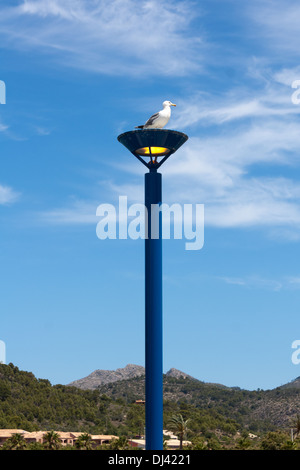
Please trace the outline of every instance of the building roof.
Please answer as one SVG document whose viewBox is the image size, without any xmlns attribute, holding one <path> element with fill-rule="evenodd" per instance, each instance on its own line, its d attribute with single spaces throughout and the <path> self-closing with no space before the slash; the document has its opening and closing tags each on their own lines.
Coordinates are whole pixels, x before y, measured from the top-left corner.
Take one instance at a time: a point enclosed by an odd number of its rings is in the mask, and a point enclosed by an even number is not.
<svg viewBox="0 0 300 470">
<path fill-rule="evenodd" d="M 180 440 L 176 439 L 168 439 L 170 440 L 166 440 L 165 442 L 168 447 L 179 447 L 180 445 Z M 183 446 L 191 444 L 191 442 L 189 441 L 183 441 L 182 444 Z"/>
<path fill-rule="evenodd" d="M 129 443 L 133 443 L 136 444 L 141 447 L 145 447 L 145 439 L 129 439 Z"/>
<path fill-rule="evenodd" d="M 25 440 L 26 438 L 41 437 L 47 432 L 43 431 L 36 431 L 34 432 L 26 432 L 24 435 Z"/>
<path fill-rule="evenodd" d="M 46 434 L 47 434 L 48 431 L 38 431 L 30 432 L 20 429 L 0 429 L 0 437 L 10 437 L 15 434 L 21 434 L 26 438 L 41 437 Z M 54 431 L 58 434 L 59 438 L 66 438 L 64 439 L 73 438 L 77 438 L 83 434 L 86 434 L 83 432 L 74 432 Z M 91 438 L 94 439 L 109 440 L 114 439 L 118 439 L 118 437 L 114 435 L 94 435 L 90 434 Z"/>
<path fill-rule="evenodd" d="M 28 432 L 21 429 L 0 429 L 0 436 L 10 436 L 14 434 L 27 434 Z"/>
<path fill-rule="evenodd" d="M 177 436 L 173 434 L 173 432 L 171 431 L 163 430 L 163 434 L 170 437 L 172 439 L 177 439 Z"/>
</svg>

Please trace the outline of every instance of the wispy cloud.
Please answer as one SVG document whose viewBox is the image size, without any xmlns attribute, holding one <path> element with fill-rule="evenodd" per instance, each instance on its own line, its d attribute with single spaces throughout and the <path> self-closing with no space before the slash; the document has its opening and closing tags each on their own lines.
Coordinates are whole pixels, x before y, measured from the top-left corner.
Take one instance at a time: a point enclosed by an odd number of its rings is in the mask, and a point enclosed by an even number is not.
<svg viewBox="0 0 300 470">
<path fill-rule="evenodd" d="M 280 76 L 280 71 L 266 75 L 262 69 L 254 89 L 251 85 L 232 89 L 220 96 L 201 94 L 186 102 L 179 102 L 178 110 L 183 109 L 179 116 L 174 116 L 173 120 L 174 128 L 181 129 L 189 133 L 191 138 L 180 150 L 180 159 L 177 153 L 174 157 L 174 163 L 168 167 L 167 175 L 168 189 L 167 194 L 174 197 L 205 204 L 205 226 L 226 227 L 268 227 L 289 229 L 289 238 L 293 230 L 300 231 L 300 195 L 297 171 L 299 164 L 300 143 L 299 138 L 299 122 L 300 106 L 292 103 L 291 97 L 293 90 L 290 84 L 283 83 L 285 75 Z"/>
<path fill-rule="evenodd" d="M 98 220 L 96 216 L 96 209 L 98 205 L 96 201 L 85 201 L 76 199 L 63 206 L 52 209 L 46 210 L 37 214 L 38 220 L 43 223 L 51 225 L 61 225 L 65 226 L 72 225 L 85 225 L 96 224 Z"/>
<path fill-rule="evenodd" d="M 261 66 L 259 73 L 257 68 L 258 77 L 255 86 L 247 84 L 229 90 L 221 94 L 217 93 L 213 94 L 209 93 L 197 93 L 190 97 L 186 97 L 178 101 L 179 112 L 172 117 L 172 125 L 176 128 L 187 129 L 200 124 L 206 127 L 210 125 L 223 125 L 237 122 L 240 123 L 250 119 L 263 119 L 265 124 L 266 119 L 274 118 L 281 119 L 286 117 L 292 119 L 300 115 L 300 106 L 295 106 L 292 101 L 292 95 L 295 90 L 292 89 L 292 83 L 297 77 L 297 73 L 299 69 L 298 79 L 300 76 L 300 68 L 288 69 L 278 69 L 273 72 Z M 249 65 L 249 74 L 254 73 L 251 69 L 251 65 Z"/>
<path fill-rule="evenodd" d="M 280 227 L 288 228 L 299 232 L 300 224 L 300 193 L 298 183 L 290 178 L 278 177 L 270 177 L 259 175 L 254 177 L 247 174 L 248 168 L 251 164 L 250 154 L 243 154 L 242 140 L 236 144 L 241 151 L 239 160 L 234 161 L 235 139 L 224 143 L 224 148 L 212 138 L 209 142 L 197 142 L 192 142 L 192 146 L 186 149 L 177 165 L 170 166 L 165 179 L 168 185 L 166 191 L 169 200 L 205 203 L 205 226 L 224 227 L 265 227 L 269 228 Z M 252 164 L 259 162 L 259 141 L 255 147 Z M 268 157 L 262 154 L 261 161 L 266 161 Z M 232 156 L 227 152 L 232 148 Z"/>
<path fill-rule="evenodd" d="M 1 123 L 0 124 L 0 132 L 3 132 L 7 130 L 8 128 L 8 126 Z"/>
<path fill-rule="evenodd" d="M 2 185 L 0 185 L 0 204 L 3 205 L 8 205 L 15 202 L 19 197 L 21 195 L 10 187 Z"/>
<path fill-rule="evenodd" d="M 295 277 L 296 276 L 289 277 L 287 281 L 291 287 L 295 288 L 296 289 L 300 289 L 300 275 Z"/>
<path fill-rule="evenodd" d="M 239 277 L 221 276 L 217 277 L 217 279 L 228 284 L 239 286 L 244 288 L 253 289 L 261 289 L 274 291 L 289 290 L 296 290 L 300 289 L 300 276 L 285 276 L 281 278 L 277 279 L 268 278 L 254 275 L 248 275 L 250 276 Z"/>
<path fill-rule="evenodd" d="M 277 280 L 255 276 L 250 276 L 242 278 L 236 278 L 223 276 L 218 278 L 220 280 L 226 282 L 224 283 L 240 286 L 247 288 L 254 289 L 264 289 L 274 291 L 280 291 L 283 287 L 287 287 L 289 283 L 284 280 Z"/>
<path fill-rule="evenodd" d="M 2 40 L 10 47 L 34 49 L 49 54 L 49 60 L 57 60 L 66 65 L 105 74 L 120 74 L 140 75 L 140 73 L 170 75 L 181 75 L 199 69 L 201 54 L 205 46 L 200 36 L 190 36 L 189 26 L 196 13 L 192 3 L 188 0 L 180 2 L 173 0 L 112 0 L 108 2 L 104 0 L 23 0 L 19 5 L 6 8 L 1 12 L 0 25 L 0 33 Z M 193 60 L 196 53 L 198 60 Z"/>
<path fill-rule="evenodd" d="M 264 38 L 264 44 L 268 49 L 273 51 L 274 56 L 284 55 L 286 61 L 291 57 L 298 58 L 299 54 L 299 47 L 298 47 L 300 36 L 299 24 L 300 10 L 300 6 L 298 0 L 288 0 L 284 2 L 280 0 L 272 0 L 272 2 L 267 0 L 255 0 L 251 2 L 248 2 L 245 10 L 249 16 L 259 29 L 256 28 L 256 32 L 259 36 Z"/>
<path fill-rule="evenodd" d="M 6 132 L 9 128 L 10 127 L 6 124 L 4 122 L 2 118 L 0 118 L 0 132 Z"/>
<path fill-rule="evenodd" d="M 72 197 L 69 200 L 57 207 L 52 209 L 47 209 L 35 215 L 39 221 L 46 224 L 66 226 L 69 225 L 95 225 L 99 222 L 99 218 L 96 214 L 98 206 L 102 204 L 109 204 L 114 206 L 118 217 L 118 212 L 119 196 L 126 196 L 128 200 L 128 204 L 143 203 L 143 189 L 142 184 L 119 184 L 106 180 L 99 183 L 99 187 L 104 186 L 105 191 L 99 193 L 99 199 L 90 199 L 88 200 Z"/>
</svg>

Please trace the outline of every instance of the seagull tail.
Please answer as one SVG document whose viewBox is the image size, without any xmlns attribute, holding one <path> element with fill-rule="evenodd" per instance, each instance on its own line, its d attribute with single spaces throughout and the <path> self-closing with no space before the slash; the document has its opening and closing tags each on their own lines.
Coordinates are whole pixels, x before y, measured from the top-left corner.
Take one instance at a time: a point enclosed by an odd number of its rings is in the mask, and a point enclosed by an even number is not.
<svg viewBox="0 0 300 470">
<path fill-rule="evenodd" d="M 140 125 L 142 126 L 136 126 L 135 129 L 143 129 L 144 127 L 144 125 Z"/>
</svg>

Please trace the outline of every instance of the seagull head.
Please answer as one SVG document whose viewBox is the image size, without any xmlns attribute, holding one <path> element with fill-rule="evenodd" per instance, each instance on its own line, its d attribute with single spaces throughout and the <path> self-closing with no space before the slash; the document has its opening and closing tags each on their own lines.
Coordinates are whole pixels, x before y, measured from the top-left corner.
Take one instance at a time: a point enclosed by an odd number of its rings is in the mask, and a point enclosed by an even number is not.
<svg viewBox="0 0 300 470">
<path fill-rule="evenodd" d="M 176 104 L 175 104 L 170 101 L 164 101 L 163 104 L 164 109 L 165 107 L 176 106 Z"/>
</svg>

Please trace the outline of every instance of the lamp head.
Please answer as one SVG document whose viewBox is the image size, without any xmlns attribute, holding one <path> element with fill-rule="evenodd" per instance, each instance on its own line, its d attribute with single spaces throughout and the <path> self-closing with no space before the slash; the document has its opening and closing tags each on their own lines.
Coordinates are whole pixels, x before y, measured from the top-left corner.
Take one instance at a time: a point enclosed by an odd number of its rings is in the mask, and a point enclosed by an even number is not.
<svg viewBox="0 0 300 470">
<path fill-rule="evenodd" d="M 156 170 L 164 163 L 167 158 L 178 150 L 188 139 L 187 135 L 177 131 L 162 129 L 144 129 L 146 130 L 129 131 L 118 136 L 118 141 L 122 144 L 151 171 Z M 146 160 L 147 156 L 151 160 Z M 162 158 L 158 160 L 161 156 Z"/>
</svg>

